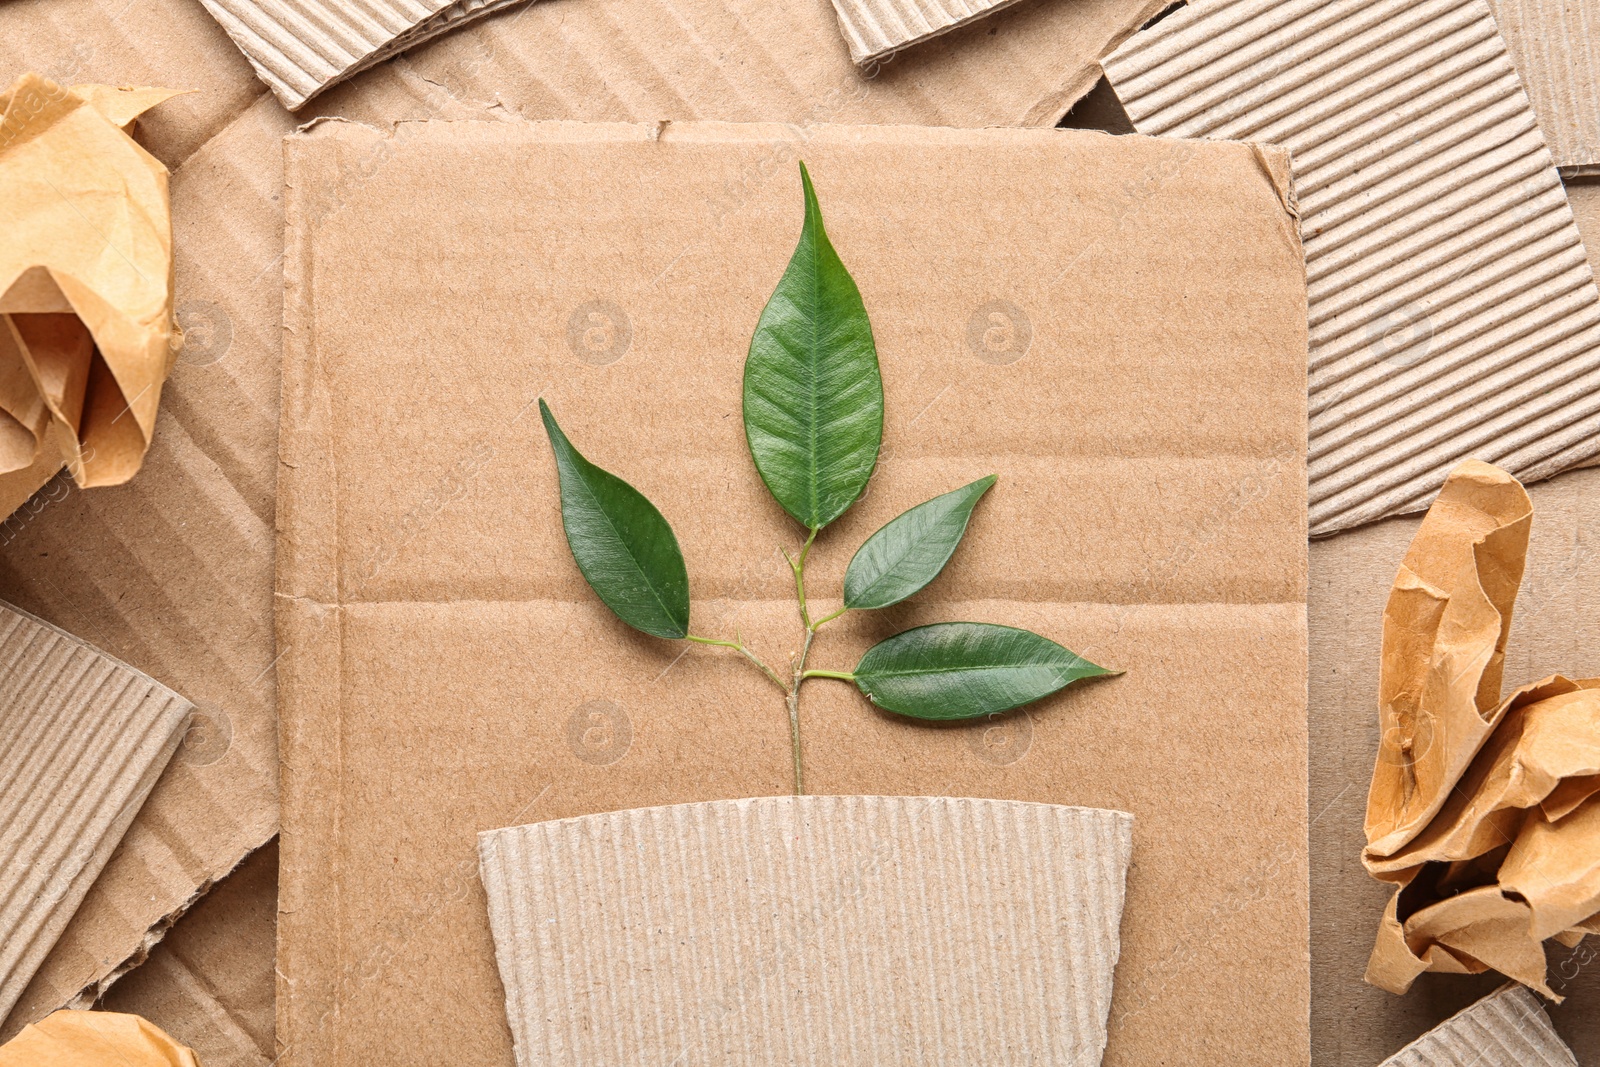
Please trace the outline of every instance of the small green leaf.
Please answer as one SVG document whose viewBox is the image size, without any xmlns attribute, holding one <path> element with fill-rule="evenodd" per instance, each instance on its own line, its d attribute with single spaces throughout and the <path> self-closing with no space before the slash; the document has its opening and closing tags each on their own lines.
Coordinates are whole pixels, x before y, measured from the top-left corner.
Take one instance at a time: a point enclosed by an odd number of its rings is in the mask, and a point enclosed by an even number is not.
<svg viewBox="0 0 1600 1067">
<path fill-rule="evenodd" d="M 943 569 L 961 541 L 975 505 L 997 479 L 992 475 L 931 499 L 908 510 L 874 533 L 855 554 L 844 576 L 844 603 L 850 609 L 873 609 L 886 607 L 904 600 L 928 585 Z"/>
<path fill-rule="evenodd" d="M 872 702 L 892 712 L 921 719 L 945 720 L 966 719 L 992 714 L 1038 700 L 1080 679 L 1117 673 L 1091 663 L 1058 644 L 1026 630 L 992 624 L 957 622 L 928 625 L 903 632 L 875 645 L 862 657 L 853 674 L 857 685 Z"/>
<path fill-rule="evenodd" d="M 840 516 L 859 496 L 875 468 L 883 427 L 883 387 L 871 328 L 859 290 L 828 240 L 813 186 L 802 162 L 801 171 L 805 203 L 803 230 L 787 269 L 763 311 L 751 341 L 743 379 L 743 412 L 748 445 L 761 478 L 782 507 L 808 529 L 819 529 Z"/>
<path fill-rule="evenodd" d="M 563 524 L 570 549 L 586 581 L 605 604 L 624 622 L 652 636 L 679 640 L 688 634 L 690 604 L 685 562 L 674 533 L 662 514 L 644 495 L 623 480 L 589 462 L 576 450 L 557 424 L 546 403 L 540 399 L 540 412 L 556 458 L 560 487 Z"/>
</svg>

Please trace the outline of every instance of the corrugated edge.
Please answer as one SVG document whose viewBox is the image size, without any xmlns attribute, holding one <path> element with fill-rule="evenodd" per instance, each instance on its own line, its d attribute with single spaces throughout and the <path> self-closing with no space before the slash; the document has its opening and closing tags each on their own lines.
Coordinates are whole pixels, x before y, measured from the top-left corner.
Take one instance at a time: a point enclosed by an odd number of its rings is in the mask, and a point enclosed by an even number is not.
<svg viewBox="0 0 1600 1067">
<path fill-rule="evenodd" d="M 201 0 L 205 7 L 235 42 L 260 77 L 290 111 L 298 109 L 321 90 L 345 76 L 376 52 L 452 5 L 449 0 Z"/>
<path fill-rule="evenodd" d="M 1017 0 L 872 0 L 833 0 L 835 12 L 855 63 L 864 66 L 912 45 L 958 28 L 1010 6 Z"/>
<path fill-rule="evenodd" d="M 1491 461 L 1530 482 L 1600 454 L 1600 300 L 1564 192 L 1484 0 L 1210 0 L 1173 13 L 1102 61 L 1108 78 L 1141 133 L 1281 143 L 1293 150 L 1304 223 L 1312 337 L 1308 485 L 1313 536 L 1428 506 L 1450 469 L 1466 457 Z"/>
<path fill-rule="evenodd" d="M 634 1062 L 656 1053 L 692 1062 L 814 1064 L 1012 1061 L 1013 1057 L 1073 1065 L 1099 1064 L 1104 1048 L 1134 817 L 1122 812 L 1022 802 L 940 797 L 805 796 L 760 798 L 628 810 L 491 831 L 479 837 L 480 865 L 519 1064 Z"/>
<path fill-rule="evenodd" d="M 1600 171 L 1600 5 L 1562 0 L 1492 0 L 1496 18 L 1558 167 L 1567 176 Z"/>
<path fill-rule="evenodd" d="M 1379 1067 L 1578 1067 L 1573 1055 L 1554 1030 L 1544 1008 L 1531 992 L 1521 986 L 1508 985 L 1445 1021 L 1385 1061 Z"/>
<path fill-rule="evenodd" d="M 0 1020 L 6 1016 L 71 917 L 183 738 L 193 707 L 187 700 L 135 669 L 42 620 L 7 605 L 0 605 L 0 751 L 0 870 L 7 874 L 0 886 Z"/>
</svg>

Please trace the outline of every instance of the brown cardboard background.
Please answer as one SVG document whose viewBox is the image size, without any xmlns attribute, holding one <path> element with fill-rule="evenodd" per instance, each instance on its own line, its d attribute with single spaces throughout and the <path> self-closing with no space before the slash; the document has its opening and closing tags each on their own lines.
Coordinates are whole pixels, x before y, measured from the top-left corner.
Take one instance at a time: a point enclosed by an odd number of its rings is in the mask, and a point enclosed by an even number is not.
<svg viewBox="0 0 1600 1067">
<path fill-rule="evenodd" d="M 1301 593 L 1304 297 L 1281 154 L 1241 145 L 1191 145 L 1089 134 L 864 127 L 585 126 L 403 125 L 392 139 L 356 125 L 324 124 L 289 142 L 291 213 L 279 554 L 280 701 L 285 823 L 280 891 L 278 1040 L 288 1065 L 508 1057 L 473 850 L 475 830 L 598 810 L 782 792 L 788 787 L 787 730 L 776 695 L 748 669 L 626 633 L 584 589 L 562 546 L 552 475 L 530 404 L 542 391 L 591 459 L 625 473 L 668 511 L 692 561 L 701 630 L 742 632 L 775 658 L 795 637 L 789 579 L 774 551 L 792 532 L 749 471 L 738 413 L 738 371 L 751 326 L 793 246 L 797 153 L 813 168 L 833 233 L 870 301 L 889 388 L 888 450 L 868 499 L 818 543 L 813 596 L 824 605 L 855 542 L 911 503 L 997 467 L 1003 479 L 972 526 L 959 566 L 910 606 L 835 624 L 815 662 L 839 665 L 894 628 L 942 617 L 996 618 L 1056 635 L 1130 673 L 1062 695 L 1013 725 L 1032 730 L 1028 757 L 1002 766 L 974 752 L 973 729 L 928 729 L 870 711 L 847 687 L 812 685 L 806 703 L 809 786 L 816 792 L 977 795 L 1118 807 L 1138 819 L 1108 1063 L 1221 1053 L 1238 1062 L 1303 1063 L 1306 984 Z M 999 292 L 1025 307 L 1037 339 L 1025 358 L 1000 366 L 966 350 L 966 323 Z M 622 359 L 596 366 L 568 336 L 569 312 L 599 299 L 627 309 L 633 341 Z M 599 698 L 624 708 L 631 743 L 613 763 L 570 734 L 570 714 Z M 768 159 L 792 177 L 745 192 L 736 179 Z M 1012 188 L 1033 210 L 993 214 L 991 188 Z M 1060 288 L 1039 265 L 1083 262 Z M 601 174 L 632 195 L 592 199 Z M 1236 286 L 1248 286 L 1255 314 L 1238 318 Z M 471 302 L 433 300 L 440 288 L 480 294 Z"/>
</svg>

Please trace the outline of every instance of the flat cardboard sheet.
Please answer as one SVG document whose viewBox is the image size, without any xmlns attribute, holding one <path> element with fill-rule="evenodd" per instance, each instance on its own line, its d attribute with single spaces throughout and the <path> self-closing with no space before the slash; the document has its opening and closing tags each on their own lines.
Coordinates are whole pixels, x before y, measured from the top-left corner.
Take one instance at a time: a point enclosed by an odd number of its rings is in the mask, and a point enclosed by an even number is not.
<svg viewBox="0 0 1600 1067">
<path fill-rule="evenodd" d="M 138 671 L 31 615 L 0 603 L 0 870 L 6 871 L 7 892 L 0 900 L 0 1021 L 9 1012 L 111 854 L 184 735 L 193 708 L 187 700 Z"/>
<path fill-rule="evenodd" d="M 813 550 L 813 602 L 827 603 L 855 543 L 910 504 L 993 469 L 1000 474 L 949 574 L 903 609 L 833 623 L 814 656 L 820 666 L 846 663 L 891 629 L 939 618 L 997 619 L 1045 633 L 1126 672 L 996 722 L 936 729 L 877 713 L 847 686 L 811 683 L 804 709 L 808 781 L 816 793 L 993 797 L 1114 808 L 1138 819 L 1106 1063 L 1222 1055 L 1235 1063 L 1304 1063 L 1307 1013 L 1304 756 L 1303 280 L 1284 155 L 1274 150 L 1053 131 L 719 125 L 407 124 L 389 133 L 327 122 L 289 141 L 288 333 L 278 545 L 283 812 L 278 1041 L 286 1064 L 512 1062 L 484 901 L 476 882 L 475 833 L 500 826 L 635 807 L 783 793 L 790 780 L 787 719 L 765 680 L 739 662 L 629 635 L 584 588 L 562 541 L 552 465 L 532 405 L 544 395 L 594 461 L 623 471 L 666 510 L 689 557 L 699 629 L 733 631 L 775 658 L 796 638 L 791 578 L 777 551 L 795 532 L 764 492 L 743 448 L 738 382 L 751 327 L 791 252 L 800 217 L 796 158 L 811 166 L 833 238 L 867 296 L 888 387 L 887 451 L 866 498 Z M 743 192 L 739 176 L 767 166 L 792 175 Z M 988 212 L 998 188 L 1013 209 Z"/>
<path fill-rule="evenodd" d="M 883 59 L 904 48 L 977 20 L 1004 8 L 1017 0 L 834 0 L 840 28 L 849 44 L 852 60 L 859 65 L 868 65 Z"/>
<path fill-rule="evenodd" d="M 188 694 L 221 726 L 195 735 L 195 759 L 176 759 L 14 1013 L 12 1028 L 106 985 L 163 934 L 166 922 L 277 830 L 275 656 L 266 598 L 271 584 L 279 377 L 283 233 L 281 136 L 297 123 L 266 90 L 220 26 L 193 0 L 140 0 L 138 19 L 118 0 L 9 0 L 0 6 L 0 63 L 18 71 L 36 67 L 57 82 L 169 84 L 201 90 L 167 102 L 140 121 L 140 140 L 172 170 L 176 304 L 189 342 L 169 381 L 158 435 L 140 478 L 94 498 L 59 480 L 27 504 L 0 532 L 0 596 L 80 632 Z M 1054 122 L 1098 76 L 1098 55 L 1161 7 L 1162 0 L 1091 0 L 1027 4 L 918 50 L 868 80 L 850 63 L 828 0 L 733 7 L 724 0 L 549 0 L 480 23 L 390 62 L 328 93 L 298 115 L 334 113 L 375 123 L 424 118 L 503 117 L 516 110 L 543 117 L 648 120 L 705 115 L 797 122 L 824 120 L 972 125 Z M 764 167 L 739 179 L 753 189 L 778 179 L 778 171 Z M 706 39 L 735 42 L 722 53 L 703 49 Z M 614 75 L 599 83 L 592 62 Z"/>
<path fill-rule="evenodd" d="M 1421 974 L 1405 996 L 1397 996 L 1364 982 L 1376 924 L 1389 901 L 1394 886 L 1372 879 L 1362 864 L 1366 797 L 1381 736 L 1377 715 L 1382 618 L 1399 563 L 1420 527 L 1421 516 L 1387 520 L 1311 544 L 1311 730 L 1313 1061 L 1321 1067 L 1370 1067 L 1504 983 L 1500 975 Z M 1600 529 L 1600 469 L 1582 469 L 1527 487 L 1535 509 L 1527 563 L 1506 647 L 1503 675 L 1511 683 L 1563 672 L 1597 673 L 1600 627 L 1592 608 L 1600 589 L 1595 531 Z M 1592 936 L 1574 948 L 1549 942 L 1547 983 L 1565 1002 L 1547 1007 L 1558 1031 L 1582 1063 L 1600 1062 L 1600 950 Z"/>
<path fill-rule="evenodd" d="M 1585 0 L 1490 0 L 1499 27 L 1554 158 L 1563 175 L 1600 173 L 1600 10 Z"/>
<path fill-rule="evenodd" d="M 1441 1024 L 1382 1063 L 1381 1067 L 1577 1067 L 1577 1060 L 1555 1032 L 1539 1000 L 1532 993 L 1515 985 L 1508 985 Z"/>
<path fill-rule="evenodd" d="M 1017 1056 L 1065 1066 L 1099 1067 L 1104 1046 L 1134 821 L 1125 812 L 949 797 L 787 796 L 628 810 L 490 831 L 479 838 L 480 867 L 519 1067 L 565 1062 L 597 1065 L 678 1062 L 761 1065 L 779 1058 L 796 1065 L 993 1064 Z"/>
<path fill-rule="evenodd" d="M 1304 228 L 1311 321 L 1309 488 L 1311 531 L 1319 535 L 1427 506 L 1451 468 L 1467 457 L 1494 462 L 1527 483 L 1600 455 L 1600 298 L 1556 171 L 1486 3 L 1475 0 L 1202 0 L 1153 25 L 1104 61 L 1105 70 L 1137 129 L 1144 133 L 1264 141 L 1292 149 Z"/>
</svg>

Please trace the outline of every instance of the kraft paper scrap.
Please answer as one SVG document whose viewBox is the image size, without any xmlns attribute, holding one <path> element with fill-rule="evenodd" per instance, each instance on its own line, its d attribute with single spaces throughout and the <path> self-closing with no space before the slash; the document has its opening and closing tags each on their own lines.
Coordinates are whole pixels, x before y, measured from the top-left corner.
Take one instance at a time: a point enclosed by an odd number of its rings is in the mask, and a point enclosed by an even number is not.
<svg viewBox="0 0 1600 1067">
<path fill-rule="evenodd" d="M 1380 687 L 1380 745 L 1368 800 L 1363 861 L 1373 876 L 1398 885 L 1382 920 L 1366 978 L 1391 992 L 1404 992 L 1421 972 L 1479 973 L 1491 968 L 1553 997 L 1545 981 L 1544 939 L 1557 936 L 1571 945 L 1595 929 L 1600 906 L 1600 680 L 1573 681 L 1554 675 L 1500 697 L 1504 652 L 1527 549 L 1533 509 L 1523 489 L 1508 473 L 1471 460 L 1452 474 L 1425 518 L 1396 577 L 1384 617 Z"/>
<path fill-rule="evenodd" d="M 138 471 L 151 441 L 162 387 L 182 338 L 173 323 L 171 227 L 166 169 L 130 137 L 125 128 L 147 109 L 176 94 L 176 90 L 80 86 L 69 90 L 29 73 L 0 96 L 0 242 L 0 499 L 12 509 L 64 464 L 83 487 L 121 484 Z"/>
<path fill-rule="evenodd" d="M 38 1023 L 29 1025 L 15 1038 L 0 1047 L 0 1067 L 201 1067 L 193 1052 L 178 1043 L 159 1028 L 139 1016 L 109 1012 L 65 1010 L 54 1013 Z"/>
<path fill-rule="evenodd" d="M 1541 1004 L 1526 990 L 1510 984 L 1460 1012 L 1387 1059 L 1379 1067 L 1577 1067 L 1577 1061 L 1555 1031 Z"/>
<path fill-rule="evenodd" d="M 1305 250 L 1310 309 L 1309 508 L 1313 535 L 1425 508 L 1452 468 L 1465 458 L 1486 459 L 1531 482 L 1600 455 L 1600 299 L 1564 190 L 1485 0 L 1201 0 L 1136 35 L 1102 63 L 1113 87 L 1141 133 L 1272 143 L 1291 149 Z"/>
<path fill-rule="evenodd" d="M 490 831 L 479 836 L 481 867 L 518 1065 L 669 1063 L 836 1065 L 938 1063 L 972 1065 L 1028 1060 L 1084 1067 L 1102 1062 L 1134 819 L 1124 812 L 1045 804 L 943 797 L 808 796 L 735 800 L 627 810 Z"/>
<path fill-rule="evenodd" d="M 0 1022 L 7 1015 L 108 858 L 184 735 L 192 708 L 188 701 L 141 673 L 28 614 L 0 604 L 0 870 L 6 873 L 7 891 L 0 899 Z"/>
<path fill-rule="evenodd" d="M 1009 6 L 1018 0 L 833 0 L 840 27 L 849 46 L 852 60 L 859 65 L 866 65 L 886 57 L 902 49 L 967 24 Z"/>
</svg>

